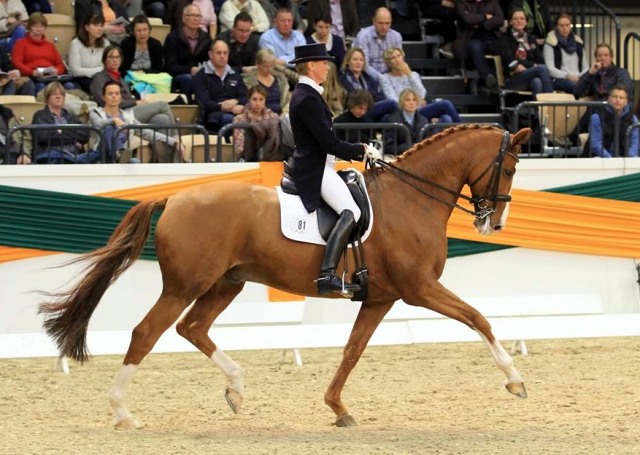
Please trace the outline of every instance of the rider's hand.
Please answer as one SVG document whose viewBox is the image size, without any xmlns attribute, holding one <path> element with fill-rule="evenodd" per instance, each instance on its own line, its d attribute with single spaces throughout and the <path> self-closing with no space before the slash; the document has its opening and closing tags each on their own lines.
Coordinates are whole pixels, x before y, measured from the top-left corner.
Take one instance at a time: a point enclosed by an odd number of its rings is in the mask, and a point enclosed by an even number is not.
<svg viewBox="0 0 640 455">
<path fill-rule="evenodd" d="M 365 156 L 370 159 L 372 160 L 376 160 L 381 159 L 381 155 L 377 148 L 376 148 L 370 144 L 369 145 L 365 145 Z"/>
</svg>

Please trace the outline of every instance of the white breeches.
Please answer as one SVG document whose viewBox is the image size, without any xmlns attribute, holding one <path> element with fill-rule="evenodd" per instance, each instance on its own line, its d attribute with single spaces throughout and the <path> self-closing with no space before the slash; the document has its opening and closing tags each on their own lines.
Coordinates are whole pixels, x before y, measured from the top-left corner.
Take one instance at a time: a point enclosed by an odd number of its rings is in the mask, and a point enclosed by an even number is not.
<svg viewBox="0 0 640 455">
<path fill-rule="evenodd" d="M 321 188 L 321 196 L 324 201 L 340 215 L 344 210 L 348 210 L 352 211 L 356 222 L 358 221 L 361 215 L 361 211 L 355 202 L 345 182 L 341 179 L 333 168 L 328 163 L 324 168 L 323 178 Z"/>
</svg>

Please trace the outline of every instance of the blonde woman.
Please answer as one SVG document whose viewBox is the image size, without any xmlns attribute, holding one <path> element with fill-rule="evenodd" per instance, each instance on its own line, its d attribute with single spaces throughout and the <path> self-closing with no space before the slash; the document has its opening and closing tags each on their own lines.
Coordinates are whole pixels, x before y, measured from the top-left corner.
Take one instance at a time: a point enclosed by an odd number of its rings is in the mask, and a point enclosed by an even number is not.
<svg viewBox="0 0 640 455">
<path fill-rule="evenodd" d="M 243 75 L 244 82 L 248 89 L 258 86 L 262 87 L 266 93 L 266 105 L 270 110 L 279 115 L 283 116 L 287 114 L 289 110 L 290 92 L 289 84 L 282 71 L 278 71 L 275 67 L 276 55 L 269 49 L 266 48 L 259 51 L 256 56 L 256 67 Z"/>
<path fill-rule="evenodd" d="M 337 69 L 333 62 L 327 62 L 329 68 L 329 72 L 326 81 L 321 85 L 324 89 L 322 96 L 329 108 L 333 118 L 343 113 L 345 109 L 345 101 L 347 93 L 343 86 L 340 83 L 338 78 Z"/>
</svg>

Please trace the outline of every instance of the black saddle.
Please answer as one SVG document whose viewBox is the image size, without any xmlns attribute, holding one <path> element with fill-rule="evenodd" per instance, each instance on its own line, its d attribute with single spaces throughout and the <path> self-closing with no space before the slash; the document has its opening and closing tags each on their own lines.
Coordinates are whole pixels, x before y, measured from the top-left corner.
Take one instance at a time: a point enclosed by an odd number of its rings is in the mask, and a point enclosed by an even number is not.
<svg viewBox="0 0 640 455">
<path fill-rule="evenodd" d="M 368 197 L 363 183 L 358 177 L 358 173 L 350 169 L 336 172 L 344 180 L 354 200 L 361 211 L 361 216 L 357 224 L 357 228 L 349 239 L 349 243 L 353 243 L 358 237 L 362 237 L 369 227 L 371 216 Z M 325 241 L 327 240 L 339 217 L 339 216 L 326 202 L 322 201 L 320 207 L 316 210 L 320 234 Z M 295 195 L 299 194 L 293 179 L 290 165 L 285 160 L 284 165 L 284 172 L 281 181 L 281 187 L 284 193 Z"/>
</svg>

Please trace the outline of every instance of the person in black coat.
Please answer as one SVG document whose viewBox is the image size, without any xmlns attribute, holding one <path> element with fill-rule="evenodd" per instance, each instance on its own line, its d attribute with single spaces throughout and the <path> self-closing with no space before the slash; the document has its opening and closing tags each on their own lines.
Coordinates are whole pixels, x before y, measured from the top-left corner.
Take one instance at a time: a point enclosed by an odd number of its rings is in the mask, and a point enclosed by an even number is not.
<svg viewBox="0 0 640 455">
<path fill-rule="evenodd" d="M 320 85 L 327 79 L 329 68 L 327 61 L 333 58 L 328 55 L 325 44 L 315 43 L 295 47 L 295 58 L 288 63 L 296 65 L 296 70 L 300 76 L 292 94 L 290 106 L 290 120 L 296 148 L 293 159 L 293 178 L 305 208 L 310 214 L 319 207 L 322 199 L 339 214 L 339 218 L 328 239 L 317 283 L 319 295 L 335 292 L 350 298 L 361 289 L 358 285 L 343 282 L 336 274 L 336 268 L 341 255 L 354 229 L 361 214 L 346 185 L 334 170 L 335 157 L 347 160 L 362 160 L 365 155 L 372 158 L 380 158 L 379 152 L 375 148 L 360 144 L 352 144 L 338 139 L 332 129 L 332 117 L 328 107 L 321 95 L 323 90 Z"/>
<path fill-rule="evenodd" d="M 219 34 L 217 39 L 224 41 L 229 45 L 229 64 L 235 71 L 240 72 L 247 71 L 255 67 L 258 49 L 259 38 L 257 34 L 251 33 L 253 20 L 249 13 L 245 12 L 240 12 L 235 17 L 232 29 L 226 31 Z"/>
<path fill-rule="evenodd" d="M 132 22 L 133 34 L 124 39 L 120 46 L 123 54 L 123 60 L 119 71 L 124 75 L 128 70 L 141 71 L 148 73 L 159 73 L 164 71 L 163 45 L 160 41 L 150 36 L 152 27 L 148 19 L 145 15 L 137 15 Z M 138 58 L 136 58 L 136 51 L 138 51 Z"/>
<path fill-rule="evenodd" d="M 411 133 L 411 136 L 392 130 L 388 130 L 385 134 L 385 154 L 391 154 L 398 155 L 404 152 L 423 139 L 420 133 L 423 127 L 429 123 L 430 120 L 418 113 L 419 95 L 413 89 L 409 88 L 401 92 L 399 101 L 400 109 L 388 117 L 387 123 L 397 123 L 406 126 Z"/>
<path fill-rule="evenodd" d="M 196 5 L 191 4 L 183 9 L 183 26 L 172 31 L 167 37 L 164 44 L 165 70 L 173 76 L 172 85 L 172 92 L 178 91 L 187 97 L 190 104 L 192 100 L 192 78 L 198 71 L 200 66 L 209 59 L 209 52 L 212 42 L 211 37 L 200 28 L 200 8 Z M 197 40 L 193 51 L 190 46 L 188 36 Z"/>
<path fill-rule="evenodd" d="M 550 93 L 554 91 L 551 77 L 547 68 L 544 64 L 542 49 L 544 42 L 535 35 L 526 32 L 527 19 L 523 10 L 513 9 L 509 16 L 509 27 L 506 33 L 500 36 L 500 52 L 505 78 L 505 87 L 510 90 L 530 90 L 534 97 L 539 93 Z"/>
<path fill-rule="evenodd" d="M 243 111 L 244 105 L 248 103 L 247 90 L 241 74 L 233 70 L 228 64 L 228 46 L 224 41 L 216 40 L 211 47 L 209 54 L 210 58 L 193 78 L 193 91 L 197 102 L 204 110 L 207 130 L 216 132 L 225 125 L 233 122 L 234 117 Z"/>
<path fill-rule="evenodd" d="M 343 39 L 339 36 L 330 32 L 332 24 L 332 19 L 330 15 L 326 15 L 313 18 L 314 30 L 316 31 L 306 38 L 308 44 L 318 43 L 322 43 L 326 45 L 328 54 L 334 58 L 334 62 L 337 68 L 341 68 L 346 51 Z"/>
<path fill-rule="evenodd" d="M 347 97 L 347 110 L 334 119 L 334 124 L 346 123 L 350 124 L 367 123 L 373 123 L 373 121 L 367 114 L 374 104 L 372 96 L 370 92 L 361 89 L 351 92 Z M 371 136 L 371 129 L 358 129 L 340 130 L 336 131 L 339 139 L 351 142 L 357 142 L 366 143 L 370 142 Z"/>
</svg>

